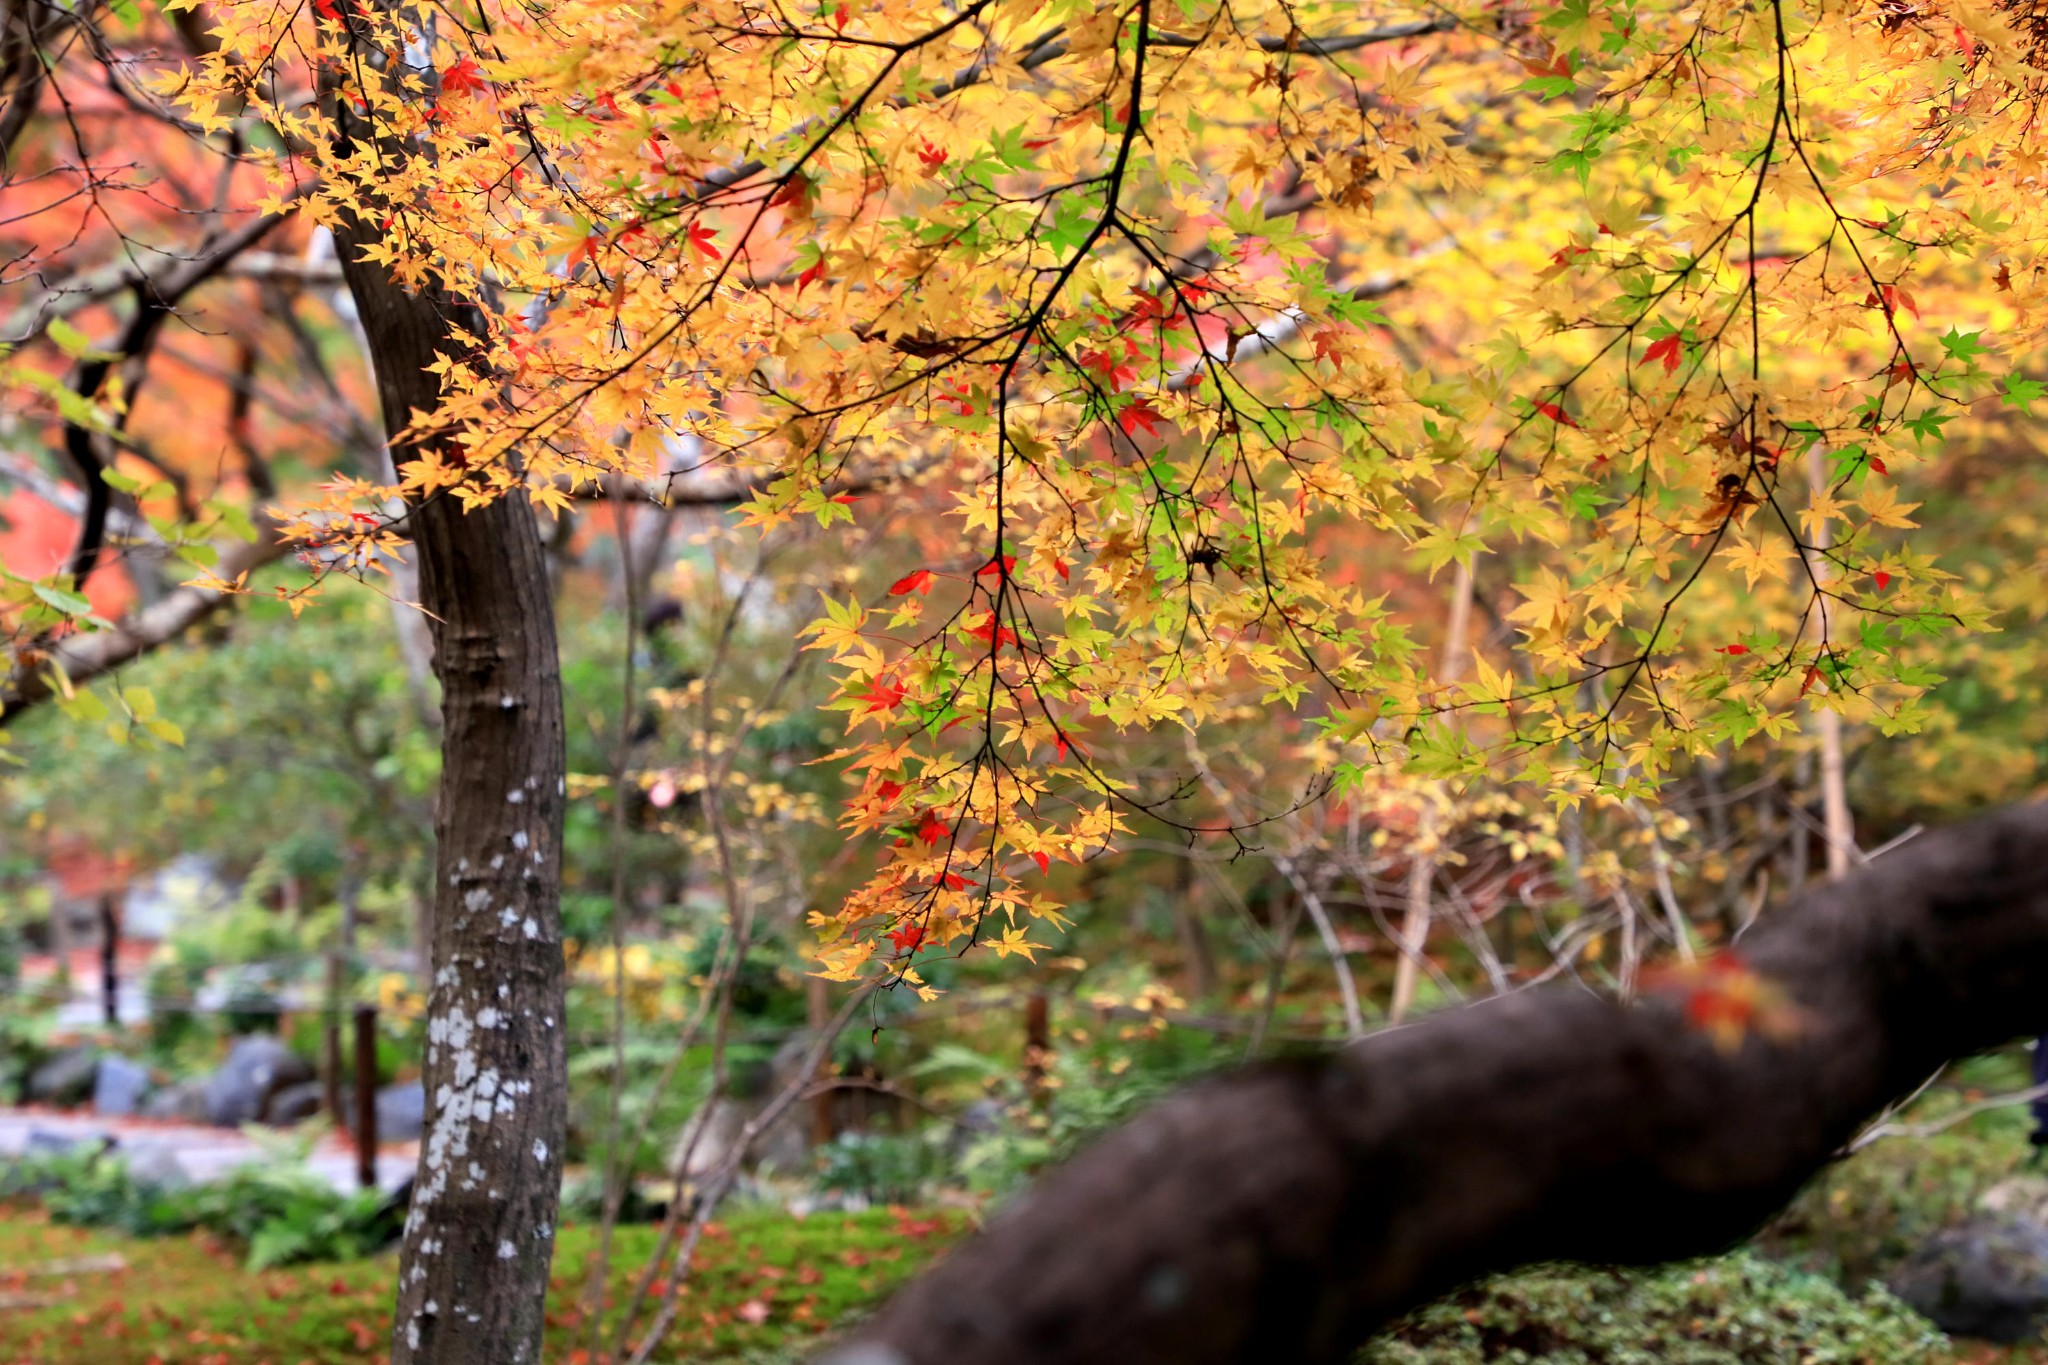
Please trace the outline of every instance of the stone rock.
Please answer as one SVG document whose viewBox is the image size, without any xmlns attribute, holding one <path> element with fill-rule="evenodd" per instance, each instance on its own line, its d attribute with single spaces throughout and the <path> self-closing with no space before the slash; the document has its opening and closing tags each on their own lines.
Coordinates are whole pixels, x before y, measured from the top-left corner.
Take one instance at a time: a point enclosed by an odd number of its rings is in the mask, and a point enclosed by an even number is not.
<svg viewBox="0 0 2048 1365">
<path fill-rule="evenodd" d="M 307 1081 L 278 1090 L 270 1098 L 263 1111 L 262 1122 L 275 1127 L 289 1127 L 310 1119 L 321 1111 L 324 1101 L 324 1088 L 319 1081 Z"/>
<path fill-rule="evenodd" d="M 685 1175 L 692 1178 L 700 1178 L 709 1174 L 723 1163 L 744 1129 L 748 1115 L 744 1106 L 733 1099 L 721 1097 L 713 1101 L 711 1113 L 703 1122 L 694 1142 L 688 1147 Z M 693 1117 L 679 1133 L 668 1164 L 672 1170 L 685 1156 L 684 1146 L 690 1137 L 697 1120 Z"/>
<path fill-rule="evenodd" d="M 423 1086 L 417 1081 L 399 1083 L 385 1087 L 378 1092 L 376 1105 L 379 1142 L 407 1141 L 419 1139 L 424 1131 L 425 1101 Z"/>
<path fill-rule="evenodd" d="M 189 1079 L 164 1086 L 154 1091 L 142 1105 L 141 1114 L 145 1118 L 203 1124 L 209 1121 L 207 1082 L 202 1079 Z"/>
<path fill-rule="evenodd" d="M 179 1189 L 193 1184 L 193 1176 L 179 1160 L 175 1150 L 166 1143 L 157 1142 L 146 1145 L 129 1147 L 126 1158 L 128 1173 L 137 1185 L 158 1189 Z"/>
<path fill-rule="evenodd" d="M 2018 1174 L 1994 1184 L 1979 1197 L 1978 1208 L 1984 1212 L 2022 1218 L 2048 1228 L 2048 1177 L 2034 1174 Z"/>
<path fill-rule="evenodd" d="M 58 1052 L 31 1072 L 27 1087 L 27 1097 L 30 1102 L 66 1107 L 80 1106 L 91 1098 L 100 1057 L 98 1049 L 88 1044 L 81 1044 Z"/>
<path fill-rule="evenodd" d="M 129 1116 L 137 1112 L 152 1086 L 151 1075 L 147 1068 L 127 1058 L 114 1054 L 108 1054 L 100 1058 L 94 1082 L 92 1098 L 94 1111 L 101 1116 Z"/>
<path fill-rule="evenodd" d="M 30 1156 L 42 1156 L 59 1155 L 89 1149 L 103 1152 L 114 1146 L 114 1139 L 109 1135 L 101 1133 L 67 1133 L 36 1127 L 29 1130 L 24 1145 L 24 1154 Z"/>
<path fill-rule="evenodd" d="M 2004 1343 L 2019 1342 L 2037 1335 L 2048 1322 L 2048 1228 L 2019 1215 L 1981 1212 L 1959 1226 L 1935 1234 L 1914 1251 L 1889 1277 L 1888 1285 L 1899 1298 L 1949 1334 Z"/>
<path fill-rule="evenodd" d="M 423 1135 L 425 1123 L 425 1098 L 422 1084 L 418 1080 L 393 1083 L 380 1089 L 376 1097 L 377 1135 L 378 1143 L 417 1140 Z M 353 1088 L 344 1088 L 342 1103 L 345 1124 L 352 1129 L 354 1123 L 355 1103 Z"/>
<path fill-rule="evenodd" d="M 274 1092 L 313 1079 L 313 1068 L 277 1039 L 263 1034 L 237 1038 L 223 1064 L 205 1083 L 207 1121 L 219 1127 L 236 1127 L 259 1120 Z"/>
</svg>

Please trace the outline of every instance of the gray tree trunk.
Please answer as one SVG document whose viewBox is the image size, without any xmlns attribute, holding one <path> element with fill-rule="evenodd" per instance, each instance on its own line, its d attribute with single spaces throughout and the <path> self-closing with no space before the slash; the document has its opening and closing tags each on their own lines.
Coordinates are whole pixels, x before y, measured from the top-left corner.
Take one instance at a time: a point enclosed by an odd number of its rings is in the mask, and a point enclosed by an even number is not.
<svg viewBox="0 0 2048 1365">
<path fill-rule="evenodd" d="M 422 604 L 432 624 L 435 670 L 442 687 L 443 738 L 431 935 L 428 1035 L 424 1064 L 427 1122 L 401 1254 L 392 1350 L 393 1365 L 539 1365 L 566 1125 L 565 996 L 559 900 L 565 761 L 560 677 L 546 561 L 531 505 L 516 495 L 467 512 L 446 493 L 417 501 L 410 513 Z M 439 378 L 427 368 L 439 353 L 454 353 L 453 326 L 484 334 L 470 307 L 437 292 L 409 293 L 359 254 L 376 230 L 357 220 L 336 233 L 343 269 L 367 338 L 395 463 L 402 469 L 422 448 L 400 437 L 413 413 L 437 407 Z"/>
</svg>

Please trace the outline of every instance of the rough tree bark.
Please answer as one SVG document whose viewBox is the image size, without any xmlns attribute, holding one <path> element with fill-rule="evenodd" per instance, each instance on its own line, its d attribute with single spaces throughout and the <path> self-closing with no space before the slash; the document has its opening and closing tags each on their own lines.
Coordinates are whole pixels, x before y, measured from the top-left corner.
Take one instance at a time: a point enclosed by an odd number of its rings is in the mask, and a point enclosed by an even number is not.
<svg viewBox="0 0 2048 1365">
<path fill-rule="evenodd" d="M 427 1044 L 423 1070 L 428 1121 L 400 1258 L 392 1353 L 393 1365 L 538 1365 L 566 1126 L 564 979 L 559 903 L 565 760 L 560 678 L 547 570 L 533 510 L 523 498 L 502 499 L 467 513 L 446 495 L 421 499 L 410 510 L 422 605 L 433 624 L 434 664 L 442 688 L 443 762 L 437 813 Z M 360 254 L 376 230 L 357 219 L 336 232 L 342 267 L 366 334 L 395 463 L 401 468 L 423 450 L 407 430 L 412 414 L 437 408 L 439 379 L 427 366 L 456 348 L 451 327 L 485 333 L 469 307 L 433 290 L 412 294 Z"/>
<path fill-rule="evenodd" d="M 1815 890 L 1744 938 L 1744 959 L 1797 1004 L 1799 1028 L 1776 1042 L 1755 1031 L 1729 1052 L 1684 1025 L 1674 987 L 1633 1008 L 1569 988 L 1520 994 L 1434 1016 L 1323 1057 L 1258 1067 L 1190 1088 L 1082 1153 L 886 1306 L 858 1339 L 827 1357 L 837 1365 L 1207 1365 L 1211 1362 L 1336 1362 L 1395 1316 L 1483 1273 L 1547 1258 L 1642 1264 L 1719 1250 L 1750 1231 L 1838 1151 L 1863 1119 L 1947 1061 L 2042 1029 L 2048 1010 L 2048 804 L 2034 804 L 1919 839 L 1858 874 Z"/>
</svg>

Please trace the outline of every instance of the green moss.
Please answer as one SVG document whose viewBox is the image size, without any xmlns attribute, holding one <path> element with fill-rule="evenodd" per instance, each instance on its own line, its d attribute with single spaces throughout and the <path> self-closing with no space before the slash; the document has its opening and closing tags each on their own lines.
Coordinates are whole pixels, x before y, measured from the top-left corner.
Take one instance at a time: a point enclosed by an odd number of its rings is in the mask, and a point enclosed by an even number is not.
<svg viewBox="0 0 2048 1365">
<path fill-rule="evenodd" d="M 2022 1130 L 2015 1130 L 2008 1127 L 1989 1136 L 1947 1133 L 1932 1137 L 1885 1140 L 1821 1172 L 1763 1232 L 1757 1242 L 1767 1253 L 1856 1288 L 1881 1277 L 1932 1234 L 1965 1218 L 1986 1189 L 2020 1170 L 2030 1154 Z"/>
<path fill-rule="evenodd" d="M 1359 1365 L 1931 1365 L 1951 1358 L 1943 1336 L 1877 1287 L 1853 1299 L 1832 1282 L 1743 1252 L 1727 1257 L 1644 1272 L 1547 1267 L 1490 1280 L 1417 1312 L 1364 1351 Z"/>
<path fill-rule="evenodd" d="M 386 1359 L 396 1261 L 390 1254 L 352 1263 L 255 1272 L 245 1270 L 235 1248 L 203 1234 L 138 1241 L 117 1234 L 53 1224 L 41 1211 L 0 1210 L 0 1285 L 15 1294 L 49 1294 L 49 1304 L 0 1313 L 0 1365 L 331 1365 L 373 1365 Z M 800 1220 L 769 1211 L 745 1211 L 712 1226 L 658 1362 L 758 1361 L 799 1353 L 825 1328 L 869 1308 L 965 1229 L 960 1215 L 910 1215 L 884 1209 L 855 1214 L 820 1214 Z M 569 1365 L 586 1338 L 578 1305 L 595 1239 L 590 1229 L 571 1226 L 562 1229 L 549 1308 L 548 1365 Z M 655 1246 L 656 1228 L 630 1227 L 617 1230 L 608 1282 L 609 1316 L 621 1311 Z M 51 1276 L 23 1274 L 33 1267 L 109 1253 L 121 1255 L 127 1267 L 119 1272 L 78 1271 Z"/>
</svg>

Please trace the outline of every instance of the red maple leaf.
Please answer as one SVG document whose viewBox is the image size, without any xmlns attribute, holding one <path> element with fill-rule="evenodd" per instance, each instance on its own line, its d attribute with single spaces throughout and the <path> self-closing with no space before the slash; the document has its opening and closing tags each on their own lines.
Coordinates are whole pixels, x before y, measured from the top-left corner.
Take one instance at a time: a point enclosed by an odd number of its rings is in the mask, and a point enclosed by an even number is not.
<svg viewBox="0 0 2048 1365">
<path fill-rule="evenodd" d="M 715 244 L 716 236 L 712 230 L 700 223 L 692 223 L 688 233 L 688 239 L 691 247 L 710 259 L 721 259 L 721 253 Z"/>
<path fill-rule="evenodd" d="M 1036 852 L 1031 855 L 1038 865 L 1042 873 L 1049 873 L 1049 858 L 1047 854 L 1041 851 Z"/>
<path fill-rule="evenodd" d="M 1675 372 L 1682 360 L 1682 337 L 1677 333 L 1673 333 L 1651 343 L 1646 349 L 1641 364 L 1661 361 L 1667 373 Z"/>
<path fill-rule="evenodd" d="M 1738 656 L 1748 654 L 1749 646 L 1737 643 L 1718 647 L 1715 652 L 1720 652 L 1730 656 Z"/>
<path fill-rule="evenodd" d="M 794 173 L 768 201 L 768 207 L 800 206 L 810 197 L 815 187 L 809 178 L 800 173 Z"/>
<path fill-rule="evenodd" d="M 972 396 L 973 391 L 966 380 L 954 381 L 951 392 L 942 392 L 932 400 L 936 403 L 948 403 L 956 405 L 957 415 L 964 417 L 974 415 L 978 410 Z"/>
<path fill-rule="evenodd" d="M 1734 1051 L 1752 1031 L 1775 1040 L 1795 1035 L 1803 1025 L 1805 1017 L 1780 986 L 1757 973 L 1735 952 L 1727 952 L 1699 963 L 1655 972 L 1650 982 L 1652 989 L 1678 998 L 1687 1027 L 1706 1033 L 1719 1050 Z"/>
<path fill-rule="evenodd" d="M 900 596 L 915 593 L 928 596 L 936 576 L 928 569 L 920 568 L 894 582 L 887 591 L 890 596 Z"/>
<path fill-rule="evenodd" d="M 935 846 L 947 832 L 947 827 L 933 812 L 928 810 L 924 814 L 915 832 L 918 837 L 929 846 Z"/>
<path fill-rule="evenodd" d="M 998 649 L 1005 643 L 1015 644 L 1019 641 L 1017 635 L 1007 627 L 997 625 L 995 615 L 991 612 L 980 625 L 969 629 L 968 634 L 972 637 L 990 642 L 993 648 Z"/>
<path fill-rule="evenodd" d="M 1017 558 L 1013 555 L 993 556 L 984 566 L 977 570 L 976 577 L 999 573 L 1006 576 L 1014 569 Z"/>
<path fill-rule="evenodd" d="M 1112 391 L 1119 392 L 1136 382 L 1138 376 L 1135 368 L 1122 362 L 1105 350 L 1089 350 L 1081 353 L 1078 358 L 1083 367 L 1095 371 L 1107 380 Z"/>
<path fill-rule="evenodd" d="M 799 295 L 807 287 L 822 276 L 825 266 L 825 259 L 821 256 L 819 260 L 801 272 L 798 278 L 798 285 Z"/>
<path fill-rule="evenodd" d="M 1880 291 L 1866 293 L 1864 304 L 1868 307 L 1881 307 L 1888 318 L 1894 315 L 1898 308 L 1904 308 L 1918 320 L 1920 313 L 1911 295 L 1892 284 L 1885 284 Z"/>
<path fill-rule="evenodd" d="M 455 94 L 476 94 L 488 89 L 488 83 L 481 69 L 471 56 L 465 54 L 461 59 L 441 73 L 441 88 L 444 95 Z"/>
<path fill-rule="evenodd" d="M 1539 401 L 1534 404 L 1535 412 L 1561 425 L 1576 428 L 1580 425 L 1555 402 Z"/>
<path fill-rule="evenodd" d="M 912 953 L 921 945 L 925 930 L 920 925 L 905 925 L 888 933 L 887 937 L 899 953 Z"/>
<path fill-rule="evenodd" d="M 935 169 L 945 163 L 949 158 L 949 154 L 945 149 L 937 147 L 928 140 L 921 140 L 921 146 L 917 154 L 919 161 L 928 169 Z"/>
<path fill-rule="evenodd" d="M 1141 428 L 1147 436 L 1157 436 L 1157 424 L 1163 417 L 1147 401 L 1141 400 L 1126 407 L 1119 416 L 1119 424 L 1128 437 Z"/>
<path fill-rule="evenodd" d="M 1880 568 L 1873 573 L 1873 580 L 1880 591 L 1887 589 L 1892 579 L 1892 575 L 1887 571 Z"/>
<path fill-rule="evenodd" d="M 901 703 L 907 693 L 907 687 L 899 682 L 878 678 L 872 681 L 869 691 L 860 695 L 857 699 L 869 703 L 861 714 L 865 715 L 893 709 Z"/>
</svg>

